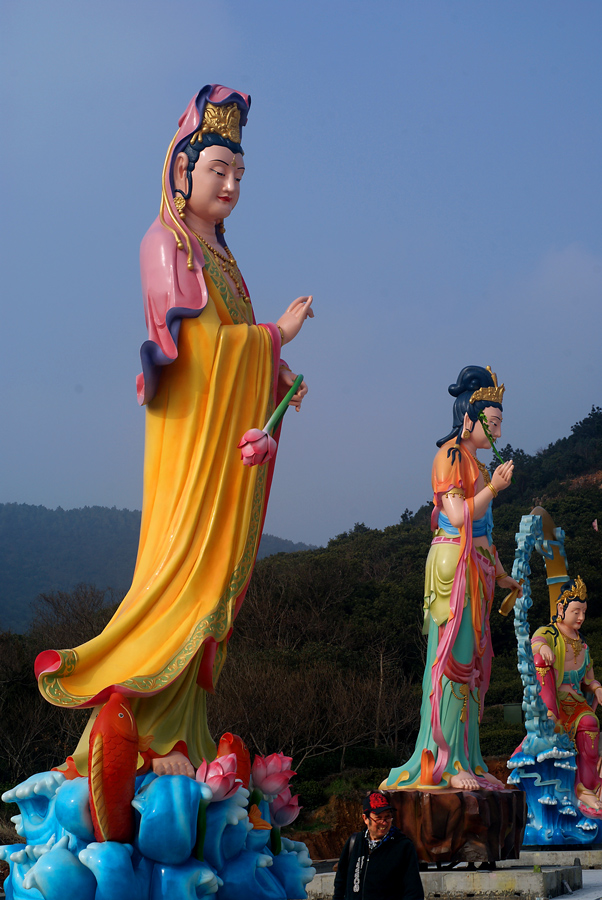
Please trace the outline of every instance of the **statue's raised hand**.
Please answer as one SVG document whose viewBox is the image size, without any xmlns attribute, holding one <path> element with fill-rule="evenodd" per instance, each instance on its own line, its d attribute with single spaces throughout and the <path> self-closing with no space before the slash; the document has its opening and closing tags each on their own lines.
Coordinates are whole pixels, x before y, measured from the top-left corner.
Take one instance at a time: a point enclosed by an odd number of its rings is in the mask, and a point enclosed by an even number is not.
<svg viewBox="0 0 602 900">
<path fill-rule="evenodd" d="M 299 297 L 291 303 L 285 312 L 279 319 L 277 323 L 282 332 L 282 343 L 285 344 L 293 340 L 300 330 L 304 322 L 307 317 L 314 318 L 314 313 L 312 307 L 313 295 Z"/>
<path fill-rule="evenodd" d="M 499 492 L 507 488 L 511 483 L 514 467 L 514 462 L 511 460 L 502 464 L 496 468 L 491 479 L 491 482 L 496 491 Z"/>
</svg>

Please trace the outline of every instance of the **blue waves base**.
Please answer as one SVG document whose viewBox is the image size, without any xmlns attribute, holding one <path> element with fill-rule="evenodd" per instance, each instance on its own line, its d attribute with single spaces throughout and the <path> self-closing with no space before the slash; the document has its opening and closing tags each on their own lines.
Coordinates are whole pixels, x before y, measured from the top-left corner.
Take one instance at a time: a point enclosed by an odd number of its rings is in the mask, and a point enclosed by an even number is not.
<svg viewBox="0 0 602 900">
<path fill-rule="evenodd" d="M 88 802 L 88 779 L 80 778 L 68 782 L 60 772 L 47 772 L 33 776 L 3 795 L 5 802 L 17 802 L 21 813 L 13 818 L 17 832 L 27 843 L 0 847 L 0 857 L 10 864 L 10 874 L 4 885 L 7 900 L 195 900 L 213 894 L 220 900 L 298 900 L 306 897 L 305 886 L 315 874 L 305 845 L 282 838 L 282 851 L 274 856 L 268 845 L 271 831 L 254 829 L 248 817 L 248 791 L 241 787 L 233 797 L 213 803 L 210 788 L 185 776 L 138 777 L 133 805 L 136 812 L 136 835 L 133 845 L 95 841 Z M 198 811 L 202 804 L 206 807 L 206 830 L 201 861 L 193 855 L 197 838 Z M 269 821 L 269 805 L 261 804 L 262 817 Z"/>
<path fill-rule="evenodd" d="M 517 751 L 508 763 L 513 770 L 508 783 L 521 788 L 527 794 L 528 820 L 522 846 L 559 846 L 569 844 L 592 844 L 598 840 L 600 826 L 597 821 L 586 817 L 579 811 L 574 793 L 575 771 L 574 754 L 556 754 L 553 749 L 541 755 L 540 759 Z"/>
</svg>

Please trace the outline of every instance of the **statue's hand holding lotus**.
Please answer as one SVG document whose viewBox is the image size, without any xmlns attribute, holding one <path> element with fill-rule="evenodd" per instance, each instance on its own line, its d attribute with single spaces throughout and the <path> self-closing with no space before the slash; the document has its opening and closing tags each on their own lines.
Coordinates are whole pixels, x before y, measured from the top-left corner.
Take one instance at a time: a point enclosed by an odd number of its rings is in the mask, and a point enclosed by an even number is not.
<svg viewBox="0 0 602 900">
<path fill-rule="evenodd" d="M 276 409 L 266 424 L 263 429 L 252 428 L 246 431 L 238 445 L 241 450 L 241 458 L 245 466 L 261 465 L 276 455 L 277 443 L 271 435 L 276 431 L 288 407 L 291 402 L 299 408 L 294 398 L 297 396 L 297 392 L 303 385 L 303 375 L 297 375 L 294 380 L 288 392 Z"/>
</svg>

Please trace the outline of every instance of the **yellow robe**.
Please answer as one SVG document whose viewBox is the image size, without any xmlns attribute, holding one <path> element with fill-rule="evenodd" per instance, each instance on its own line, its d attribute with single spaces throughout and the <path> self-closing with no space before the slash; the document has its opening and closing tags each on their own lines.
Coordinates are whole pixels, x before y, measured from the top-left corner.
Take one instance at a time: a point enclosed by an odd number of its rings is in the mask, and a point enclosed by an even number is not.
<svg viewBox="0 0 602 900">
<path fill-rule="evenodd" d="M 139 548 L 132 586 L 103 633 L 75 650 L 49 651 L 55 659 L 39 676 L 39 689 L 49 702 L 64 707 L 100 706 L 115 688 L 130 696 L 140 735 L 153 734 L 152 750 L 162 756 L 183 740 L 193 766 L 215 755 L 215 747 L 207 729 L 204 690 L 196 683 L 204 652 L 208 654 L 204 666 L 215 684 L 223 662 L 237 607 L 249 580 L 260 540 L 271 471 L 268 466 L 244 467 L 237 445 L 246 429 L 264 426 L 273 408 L 274 364 L 272 338 L 266 327 L 253 325 L 251 305 L 235 297 L 220 271 L 210 258 L 203 271 L 209 294 L 208 302 L 198 318 L 182 320 L 176 361 L 163 369 L 157 393 L 147 406 L 143 505 Z M 81 775 L 87 770 L 89 724 L 73 757 Z"/>
</svg>

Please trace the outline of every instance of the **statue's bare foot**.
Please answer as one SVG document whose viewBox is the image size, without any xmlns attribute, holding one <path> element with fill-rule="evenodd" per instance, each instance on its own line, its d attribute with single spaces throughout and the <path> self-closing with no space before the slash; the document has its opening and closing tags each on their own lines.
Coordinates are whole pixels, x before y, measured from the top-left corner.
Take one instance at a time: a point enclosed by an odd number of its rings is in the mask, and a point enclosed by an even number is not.
<svg viewBox="0 0 602 900">
<path fill-rule="evenodd" d="M 461 769 L 457 774 L 451 777 L 450 782 L 451 787 L 462 790 L 478 790 L 480 786 L 477 781 L 476 777 Z"/>
<path fill-rule="evenodd" d="M 501 781 L 491 774 L 487 772 L 480 775 L 481 779 L 488 782 L 494 789 L 499 790 L 507 790 L 507 785 Z"/>
<path fill-rule="evenodd" d="M 155 774 L 159 776 L 166 775 L 184 775 L 195 779 L 195 772 L 194 768 L 185 755 L 178 751 L 173 751 L 162 758 L 156 758 L 152 760 L 152 769 Z"/>
<path fill-rule="evenodd" d="M 594 791 L 582 787 L 578 792 L 579 808 L 586 816 L 598 818 L 602 817 L 602 802 L 598 796 Z"/>
</svg>

